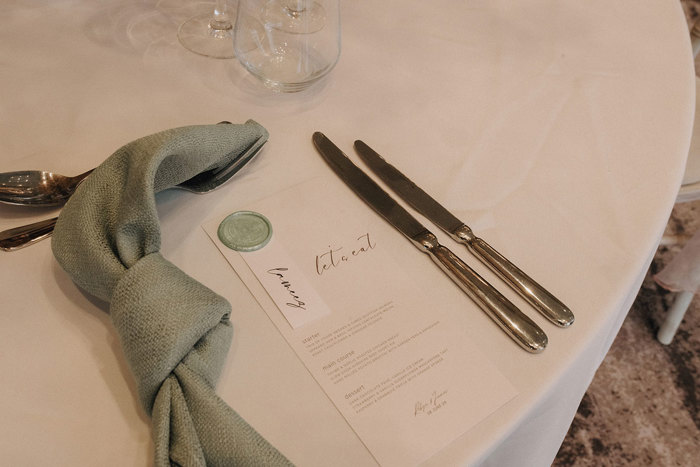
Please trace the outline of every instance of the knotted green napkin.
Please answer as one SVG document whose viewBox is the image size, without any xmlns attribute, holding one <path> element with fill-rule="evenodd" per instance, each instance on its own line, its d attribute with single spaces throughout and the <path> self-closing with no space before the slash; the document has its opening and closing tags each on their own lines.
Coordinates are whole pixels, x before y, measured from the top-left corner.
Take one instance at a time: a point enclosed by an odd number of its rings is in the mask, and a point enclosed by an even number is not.
<svg viewBox="0 0 700 467">
<path fill-rule="evenodd" d="M 227 301 L 177 268 L 160 254 L 160 230 L 154 194 L 226 163 L 255 145 L 262 145 L 268 138 L 267 131 L 257 123 L 249 121 L 239 125 L 211 125 L 176 128 L 139 139 L 120 148 L 93 172 L 70 199 L 60 214 L 53 234 L 52 247 L 56 259 L 82 289 L 110 303 L 110 315 L 137 383 L 140 401 L 152 418 L 156 466 L 179 466 L 289 465 L 288 461 L 215 394 L 214 387 L 219 377 L 232 337 L 232 328 L 229 318 L 231 308 Z M 225 180 L 207 179 L 206 173 L 196 179 L 201 188 L 212 188 Z"/>
</svg>

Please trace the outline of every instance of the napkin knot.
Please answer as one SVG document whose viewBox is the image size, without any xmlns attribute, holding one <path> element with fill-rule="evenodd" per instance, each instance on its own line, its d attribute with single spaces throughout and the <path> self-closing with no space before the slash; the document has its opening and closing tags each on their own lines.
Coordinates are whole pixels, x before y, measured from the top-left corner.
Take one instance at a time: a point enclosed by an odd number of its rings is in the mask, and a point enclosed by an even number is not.
<svg viewBox="0 0 700 467">
<path fill-rule="evenodd" d="M 162 384 L 178 365 L 192 352 L 188 360 L 196 373 L 211 386 L 215 385 L 221 373 L 226 353 L 219 350 L 230 346 L 233 331 L 229 319 L 231 308 L 226 300 L 189 276 L 156 252 L 144 257 L 126 271 L 116 285 L 110 306 L 111 318 L 118 332 L 123 350 L 138 384 L 141 402 L 146 411 L 151 413 L 156 395 Z"/>
<path fill-rule="evenodd" d="M 267 141 L 267 131 L 257 123 L 249 121 L 241 125 L 209 125 L 177 128 L 141 138 L 122 147 L 106 160 L 80 185 L 59 216 L 53 235 L 52 248 L 58 262 L 77 284 L 88 292 L 110 303 L 110 314 L 127 360 L 137 382 L 140 401 L 152 418 L 156 466 L 253 465 L 290 465 L 286 458 L 265 440 L 215 393 L 214 387 L 220 375 L 232 337 L 231 306 L 226 300 L 186 274 L 160 254 L 160 227 L 156 208 L 155 193 L 186 181 L 194 183 L 203 190 L 215 188 L 229 177 L 211 177 L 208 170 L 226 166 L 236 158 Z"/>
</svg>

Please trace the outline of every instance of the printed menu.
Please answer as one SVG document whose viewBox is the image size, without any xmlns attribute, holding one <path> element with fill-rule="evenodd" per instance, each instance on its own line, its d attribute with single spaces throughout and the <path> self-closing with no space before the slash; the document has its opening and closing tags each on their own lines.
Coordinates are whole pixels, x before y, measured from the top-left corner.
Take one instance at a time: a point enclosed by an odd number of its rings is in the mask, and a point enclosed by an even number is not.
<svg viewBox="0 0 700 467">
<path fill-rule="evenodd" d="M 406 271 L 385 247 L 392 242 L 407 241 L 335 178 L 321 178 L 305 182 L 263 200 L 243 206 L 231 206 L 231 211 L 205 224 L 204 229 L 330 399 L 380 465 L 387 466 L 415 465 L 427 459 L 517 395 L 516 390 L 439 306 L 439 296 L 420 286 L 420 271 Z M 262 214 L 272 225 L 273 235 L 269 243 L 257 251 L 239 252 L 226 247 L 217 237 L 217 227 L 228 213 L 245 209 Z M 436 267 L 426 256 L 426 268 Z"/>
</svg>

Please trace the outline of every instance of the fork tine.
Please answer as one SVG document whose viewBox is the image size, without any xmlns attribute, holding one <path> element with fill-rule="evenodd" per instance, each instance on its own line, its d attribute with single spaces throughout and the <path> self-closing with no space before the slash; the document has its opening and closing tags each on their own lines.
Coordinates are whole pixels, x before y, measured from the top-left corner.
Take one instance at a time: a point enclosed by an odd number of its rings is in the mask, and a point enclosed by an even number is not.
<svg viewBox="0 0 700 467">
<path fill-rule="evenodd" d="M 237 156 L 228 163 L 220 167 L 208 170 L 197 175 L 179 184 L 175 187 L 198 193 L 205 193 L 217 188 L 240 170 L 258 154 L 266 142 L 260 138 L 252 143 L 244 152 Z"/>
</svg>

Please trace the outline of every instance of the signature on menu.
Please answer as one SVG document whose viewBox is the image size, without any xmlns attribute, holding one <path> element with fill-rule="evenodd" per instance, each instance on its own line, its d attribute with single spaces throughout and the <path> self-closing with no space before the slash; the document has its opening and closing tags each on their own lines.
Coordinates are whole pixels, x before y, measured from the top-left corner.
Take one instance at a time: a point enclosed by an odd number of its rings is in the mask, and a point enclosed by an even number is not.
<svg viewBox="0 0 700 467">
<path fill-rule="evenodd" d="M 376 245 L 370 238 L 370 234 L 366 233 L 357 238 L 358 244 L 352 249 L 344 249 L 342 246 L 337 248 L 329 246 L 328 251 L 316 256 L 316 271 L 318 275 L 322 275 L 326 271 L 339 267 L 345 263 L 349 262 L 353 258 L 370 251 L 374 249 Z"/>
<path fill-rule="evenodd" d="M 433 391 L 431 395 L 428 399 L 417 401 L 414 406 L 414 416 L 425 415 L 431 415 L 447 405 L 446 395 L 448 391 L 444 390 L 442 391 Z"/>
</svg>

